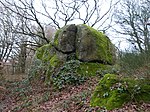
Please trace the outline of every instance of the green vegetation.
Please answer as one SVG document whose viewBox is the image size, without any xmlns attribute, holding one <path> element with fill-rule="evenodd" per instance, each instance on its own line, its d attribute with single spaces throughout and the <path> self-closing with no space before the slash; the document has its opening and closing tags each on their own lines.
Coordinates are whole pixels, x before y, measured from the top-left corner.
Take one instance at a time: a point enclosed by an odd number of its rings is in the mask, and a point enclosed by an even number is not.
<svg viewBox="0 0 150 112">
<path fill-rule="evenodd" d="M 53 67 L 59 67 L 60 66 L 62 61 L 60 60 L 56 54 L 52 56 L 50 60 L 50 66 Z"/>
<path fill-rule="evenodd" d="M 71 60 L 66 62 L 60 67 L 60 68 L 58 72 L 56 73 L 58 74 L 53 74 L 52 79 L 55 86 L 59 89 L 61 89 L 69 85 L 76 85 L 81 84 L 86 81 L 87 78 L 96 77 L 94 76 L 98 77 L 102 77 L 107 73 L 117 73 L 117 69 L 114 69 L 116 68 L 109 65 L 104 65 L 99 63 L 95 63 L 81 62 L 78 60 Z"/>
<path fill-rule="evenodd" d="M 78 70 L 79 73 L 85 76 L 96 76 L 97 72 L 103 69 L 106 69 L 107 67 L 107 65 L 105 65 L 98 63 L 91 63 L 85 62 L 80 64 L 80 68 Z"/>
<path fill-rule="evenodd" d="M 86 79 L 87 78 L 77 72 L 78 68 L 79 70 L 80 64 L 81 62 L 77 60 L 71 60 L 67 62 L 63 64 L 63 65 L 60 69 L 58 73 L 53 75 L 52 78 L 54 86 L 58 88 L 59 89 L 61 89 L 69 85 L 77 85 L 82 83 L 85 82 Z"/>
<path fill-rule="evenodd" d="M 131 53 L 124 53 L 120 55 L 119 65 L 106 65 L 94 62 L 82 62 L 76 59 L 77 54 L 73 53 L 73 54 L 68 56 L 69 61 L 68 59 L 66 62 L 61 62 L 61 61 L 58 57 L 56 52 L 53 48 L 51 44 L 47 44 L 38 49 L 36 53 L 36 57 L 40 60 L 40 66 L 34 68 L 33 73 L 43 75 L 46 77 L 45 82 L 50 83 L 56 88 L 59 90 L 61 90 L 69 86 L 70 85 L 78 85 L 82 84 L 88 79 L 92 77 L 97 77 L 97 79 L 103 77 L 94 91 L 90 102 L 91 106 L 97 106 L 110 110 L 121 107 L 125 104 L 129 102 L 150 102 L 149 94 L 150 92 L 150 85 L 149 80 L 141 79 L 137 79 L 125 77 L 121 77 L 113 74 L 118 74 L 118 73 L 123 71 L 125 73 L 132 73 L 138 69 L 142 66 L 148 66 L 149 59 L 147 54 Z M 92 37 L 97 38 L 96 45 L 101 50 L 97 49 L 96 49 L 98 54 L 99 54 L 100 59 L 107 61 L 105 62 L 113 63 L 112 45 L 109 39 L 107 38 L 102 38 L 106 36 L 105 35 L 92 28 L 88 26 L 84 25 L 82 27 L 86 26 L 88 31 Z M 55 36 L 54 45 L 58 45 L 58 34 L 62 31 L 60 30 L 62 29 L 58 30 Z M 41 73 L 40 71 L 46 71 Z M 121 68 L 121 71 L 118 69 Z"/>
<path fill-rule="evenodd" d="M 119 76 L 111 74 L 107 74 L 100 80 L 99 84 L 96 88 L 92 96 L 91 101 L 91 106 L 99 106 L 105 108 L 109 110 L 112 110 L 116 108 L 120 108 L 124 105 L 130 102 L 137 102 L 135 103 L 145 102 L 150 103 L 150 76 L 149 78 L 150 69 L 149 62 L 150 64 L 149 52 L 138 53 L 136 52 L 124 52 L 126 53 L 121 53 L 121 54 L 118 61 L 119 63 L 121 76 Z"/>
<path fill-rule="evenodd" d="M 150 79 L 150 59 L 149 54 L 150 56 L 150 51 L 146 51 L 148 52 L 139 53 L 137 52 L 126 52 L 120 53 L 119 60 L 118 59 L 119 63 L 120 67 L 121 67 L 121 71 L 126 75 L 140 78 L 146 78 Z"/>
<path fill-rule="evenodd" d="M 56 67 L 59 63 L 60 65 L 61 59 L 60 61 L 57 55 L 56 56 L 55 50 L 52 46 L 51 44 L 47 44 L 37 49 L 36 54 L 37 59 L 41 60 L 43 64 L 44 63 L 48 63 L 51 67 Z"/>
<path fill-rule="evenodd" d="M 87 77 L 95 76 L 102 77 L 107 73 L 117 73 L 118 72 L 118 68 L 117 68 L 114 66 L 101 64 L 101 63 L 86 62 L 82 62 L 84 63 L 81 63 L 79 69 L 77 69 L 80 75 L 81 74 L 84 76 L 89 76 Z"/>
<path fill-rule="evenodd" d="M 96 47 L 97 45 L 99 49 L 97 49 L 97 53 L 99 54 L 99 58 L 103 60 L 101 61 L 105 61 L 104 62 L 112 64 L 114 60 L 113 59 L 112 47 L 114 47 L 110 41 L 109 38 L 105 37 L 107 36 L 105 35 L 101 32 L 100 32 L 89 26 L 85 25 L 91 33 L 91 34 L 95 39 L 96 37 Z"/>
<path fill-rule="evenodd" d="M 50 53 L 52 46 L 51 44 L 48 44 L 44 45 L 36 50 L 36 57 L 41 60 L 45 62 L 49 61 L 51 59 L 52 55 L 51 53 L 50 55 Z"/>
<path fill-rule="evenodd" d="M 58 29 L 60 30 L 57 30 L 56 34 L 55 32 L 54 44 L 56 47 L 58 44 L 58 37 L 60 32 L 62 32 L 62 29 Z"/>
<path fill-rule="evenodd" d="M 91 27 L 84 24 L 76 26 L 78 27 L 78 31 L 77 35 L 79 40 L 78 40 L 80 43 L 80 37 L 81 39 L 82 40 L 80 44 L 83 44 L 80 46 L 89 47 L 86 52 L 88 52 L 86 53 L 91 55 L 87 55 L 87 57 L 86 58 L 98 60 L 104 63 L 113 64 L 114 62 L 112 48 L 114 47 L 110 41 L 109 38 L 108 38 L 102 33 L 98 31 Z M 77 49 L 76 54 L 78 58 L 79 56 L 79 52 Z M 95 49 L 95 51 L 92 50 L 92 51 L 89 49 Z M 92 54 L 89 53 L 93 52 L 92 53 Z M 82 39 L 83 38 L 85 39 Z"/>
<path fill-rule="evenodd" d="M 43 61 L 40 60 L 35 58 L 32 63 L 32 65 L 29 70 L 28 75 L 29 80 L 35 82 L 33 81 L 38 79 L 39 80 L 44 74 L 43 75 L 44 71 L 46 71 L 47 66 L 46 62 L 45 64 L 41 62 Z"/>
<path fill-rule="evenodd" d="M 100 81 L 93 94 L 91 100 L 91 106 L 99 106 L 107 109 L 110 110 L 117 108 L 119 108 L 125 104 L 132 101 L 135 102 L 139 102 L 143 101 L 146 102 L 150 102 L 150 96 L 149 98 L 150 92 L 150 82 L 143 79 L 135 80 L 136 79 L 126 78 L 122 78 L 116 75 L 112 74 L 106 74 Z"/>
<path fill-rule="evenodd" d="M 21 111 L 19 110 L 39 105 L 40 103 L 50 101 L 52 105 L 54 101 L 56 105 L 66 109 L 70 109 L 70 106 L 76 106 L 83 109 L 88 108 L 90 112 L 91 110 L 94 111 L 112 110 L 116 109 L 121 108 L 125 105 L 131 102 L 138 104 L 142 102 L 150 104 L 150 82 L 149 77 L 150 69 L 150 63 L 149 52 L 141 53 L 129 52 L 123 53 L 122 52 L 117 61 L 119 63 L 112 65 L 114 60 L 113 55 L 113 46 L 108 38 L 105 38 L 104 34 L 90 27 L 85 25 L 80 26 L 86 28 L 84 30 L 90 32 L 86 35 L 92 38 L 86 40 L 82 43 L 86 45 L 86 42 L 96 41 L 93 47 L 97 52 L 93 52 L 101 55 L 93 55 L 97 58 L 103 59 L 100 61 L 95 60 L 93 61 L 81 61 L 78 56 L 78 51 L 66 54 L 60 51 L 56 48 L 58 44 L 59 40 L 58 41 L 59 36 L 58 36 L 62 29 L 58 30 L 55 35 L 54 43 L 45 45 L 37 49 L 36 56 L 33 61 L 33 65 L 29 71 L 29 79 L 18 85 L 27 85 L 23 87 L 18 87 L 13 90 L 12 94 L 18 94 L 19 99 L 22 103 L 13 108 L 12 110 Z M 33 94 L 32 88 L 36 88 L 37 86 L 42 88 L 42 92 L 38 92 L 36 98 Z M 58 100 L 64 99 L 64 101 L 60 101 L 57 105 Z M 91 53 L 89 49 L 85 54 Z M 66 95 L 66 89 L 68 93 Z M 132 76 L 134 77 L 129 77 L 129 75 Z M 44 90 L 46 87 L 47 91 Z M 64 92 L 61 96 L 60 94 Z M 67 97 L 70 96 L 70 99 Z"/>
<path fill-rule="evenodd" d="M 55 87 L 59 89 L 61 89 L 67 86 L 68 85 L 75 85 L 83 83 L 88 77 L 95 76 L 101 77 L 106 73 L 114 73 L 111 69 L 113 68 L 108 65 L 104 65 L 99 63 L 80 62 L 80 61 L 76 59 L 75 53 L 71 54 L 66 58 L 69 59 L 67 62 L 62 62 L 57 55 L 58 55 L 56 50 L 53 46 L 52 44 L 47 44 L 37 49 L 36 54 L 35 65 L 34 63 L 30 71 L 30 78 L 32 78 L 36 77 L 36 79 L 41 79 L 39 78 L 44 77 L 46 84 L 50 84 L 52 82 Z M 110 53 L 107 54 L 108 47 L 109 47 L 110 41 L 108 38 L 105 38 L 105 35 L 102 33 L 88 26 L 84 25 L 82 25 L 87 27 L 88 31 L 97 41 L 99 42 L 95 45 L 101 48 L 103 50 L 98 52 L 99 54 L 103 54 L 103 56 L 100 56 L 100 58 L 110 62 L 111 64 L 112 56 Z M 56 32 L 54 40 L 54 44 L 55 48 L 58 44 L 59 34 L 62 33 L 62 29 L 64 28 L 65 29 L 67 27 L 63 27 Z M 108 58 L 110 59 L 104 59 L 104 57 Z"/>
</svg>

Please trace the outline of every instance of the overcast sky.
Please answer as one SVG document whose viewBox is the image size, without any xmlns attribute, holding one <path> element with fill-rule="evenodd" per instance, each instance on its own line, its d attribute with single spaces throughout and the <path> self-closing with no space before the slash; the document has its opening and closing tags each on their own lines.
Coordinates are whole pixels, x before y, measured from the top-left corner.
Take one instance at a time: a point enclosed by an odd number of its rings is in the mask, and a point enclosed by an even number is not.
<svg viewBox="0 0 150 112">
<path fill-rule="evenodd" d="M 110 30 L 107 34 L 114 44 L 117 46 L 119 45 L 119 46 L 122 50 L 127 49 L 128 49 L 129 45 L 126 41 L 125 39 L 119 39 L 117 38 L 121 35 L 111 32 Z M 112 0 L 100 0 L 101 9 L 100 13 L 103 15 L 109 8 L 110 2 Z M 36 10 L 41 11 L 39 12 L 43 11 L 44 12 L 43 6 L 42 5 L 41 0 L 35 0 L 35 6 Z M 51 13 L 53 13 L 53 11 L 54 10 L 50 9 L 51 6 L 52 8 L 54 3 L 52 1 L 54 0 L 43 0 L 48 2 L 46 2 L 47 7 L 49 7 L 49 11 Z M 49 19 L 42 16 L 39 16 L 42 22 L 48 22 L 49 20 Z M 73 21 L 69 24 L 73 23 L 71 24 L 81 24 L 81 21 L 77 20 Z M 83 17 L 85 16 L 85 10 L 83 7 L 80 11 Z M 114 0 L 112 1 L 116 2 L 119 0 Z M 91 6 L 93 5 L 92 1 L 91 3 L 90 1 Z M 110 21 L 107 21 L 107 23 L 108 25 Z M 67 1 L 69 0 L 65 0 L 62 2 Z M 118 28 L 117 26 L 114 27 Z M 138 3 L 139 0 L 137 0 Z M 103 29 L 102 27 L 101 31 Z M 96 25 L 95 28 L 97 27 Z M 61 21 L 60 22 L 61 24 Z M 62 25 L 63 27 L 63 24 Z"/>
</svg>

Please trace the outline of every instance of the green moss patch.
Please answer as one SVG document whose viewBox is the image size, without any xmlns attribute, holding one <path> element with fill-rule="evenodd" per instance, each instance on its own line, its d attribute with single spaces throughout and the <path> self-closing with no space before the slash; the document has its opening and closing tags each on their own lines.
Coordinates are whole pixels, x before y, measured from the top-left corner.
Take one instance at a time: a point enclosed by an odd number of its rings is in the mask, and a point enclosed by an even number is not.
<svg viewBox="0 0 150 112">
<path fill-rule="evenodd" d="M 99 71 L 102 72 L 100 71 L 105 70 L 109 67 L 106 65 L 105 65 L 98 63 L 94 63 L 82 62 L 80 65 L 79 70 L 78 68 L 78 73 L 83 75 L 86 76 L 96 76 Z"/>
<path fill-rule="evenodd" d="M 94 60 L 108 64 L 113 64 L 114 60 L 113 57 L 114 59 L 112 48 L 114 47 L 111 42 L 109 38 L 101 32 L 96 30 L 93 28 L 84 24 L 76 26 L 78 27 L 77 38 L 78 36 L 77 45 L 78 45 L 77 48 L 76 54 L 78 58 L 84 61 L 96 61 Z"/>
<path fill-rule="evenodd" d="M 93 37 L 97 38 L 96 44 L 98 47 L 99 48 L 97 52 L 98 52 L 99 56 L 102 60 L 102 61 L 110 63 L 113 63 L 113 59 L 111 50 L 112 44 L 109 39 L 109 38 L 105 36 L 107 35 L 105 35 L 101 32 L 96 30 L 91 27 L 87 26 L 90 31 L 91 32 Z"/>
<path fill-rule="evenodd" d="M 54 44 L 56 46 L 58 46 L 58 37 L 60 32 L 62 32 L 62 28 L 58 30 L 57 30 L 55 34 L 54 41 L 53 45 Z"/>
<path fill-rule="evenodd" d="M 46 83 L 50 83 L 51 81 L 51 76 L 55 71 L 55 69 L 61 65 L 62 61 L 61 61 L 56 53 L 56 51 L 54 47 L 50 44 L 47 44 L 37 49 L 36 53 L 36 57 L 39 61 L 40 59 L 41 64 L 39 65 L 37 66 L 39 66 L 39 70 L 41 69 L 43 70 L 39 72 L 41 73 L 40 76 L 43 75 L 42 78 L 43 76 L 45 77 L 45 81 Z M 36 74 L 38 73 L 36 73 L 32 75 L 37 76 Z"/>
<path fill-rule="evenodd" d="M 106 74 L 100 81 L 93 94 L 90 102 L 91 106 L 97 106 L 105 108 L 109 110 L 116 109 L 114 108 L 119 108 L 125 104 L 125 103 L 133 101 L 136 102 L 150 102 L 150 82 L 145 80 L 141 79 L 136 80 L 128 78 L 120 78 L 120 77 L 113 74 Z"/>
<path fill-rule="evenodd" d="M 52 45 L 51 44 L 47 44 L 37 49 L 36 54 L 37 59 L 39 59 L 44 63 L 50 63 L 48 64 L 52 67 L 56 67 L 61 61 L 56 54 L 56 53 Z"/>
<path fill-rule="evenodd" d="M 61 61 L 60 60 L 57 56 L 58 55 L 53 55 L 55 56 L 51 57 L 50 62 L 50 64 L 53 68 L 54 67 L 58 66 Z"/>
<path fill-rule="evenodd" d="M 41 60 L 46 62 L 49 61 L 52 56 L 52 54 L 50 54 L 50 50 L 52 49 L 52 45 L 51 44 L 48 44 L 44 45 L 36 50 L 36 57 Z"/>
<path fill-rule="evenodd" d="M 75 84 L 79 84 L 85 81 L 85 79 L 89 78 L 93 76 L 101 77 L 103 74 L 102 72 L 108 69 L 110 69 L 112 68 L 108 65 L 104 65 L 99 63 L 95 63 L 81 62 L 78 60 L 70 60 L 62 64 L 57 73 L 58 74 L 53 74 L 53 80 L 54 84 L 57 88 L 61 89 L 67 85 Z M 112 71 L 107 71 L 107 73 L 110 72 Z"/>
</svg>

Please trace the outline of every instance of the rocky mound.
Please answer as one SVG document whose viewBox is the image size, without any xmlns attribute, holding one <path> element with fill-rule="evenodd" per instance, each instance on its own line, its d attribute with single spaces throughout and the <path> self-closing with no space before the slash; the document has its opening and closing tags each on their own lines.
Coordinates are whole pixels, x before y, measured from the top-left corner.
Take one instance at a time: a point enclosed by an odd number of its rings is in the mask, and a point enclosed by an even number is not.
<svg viewBox="0 0 150 112">
<path fill-rule="evenodd" d="M 83 81 L 84 78 L 81 76 L 93 76 L 97 74 L 106 68 L 105 64 L 106 65 L 111 65 L 113 64 L 115 60 L 114 55 L 114 47 L 110 40 L 107 36 L 100 32 L 86 25 L 77 25 L 71 24 L 73 25 L 69 25 L 65 26 L 57 31 L 55 35 L 54 42 L 43 46 L 38 49 L 37 50 L 36 55 L 37 59 L 41 60 L 42 62 L 42 70 L 39 71 L 43 71 L 45 71 L 41 73 L 39 72 L 38 73 L 42 74 L 48 78 L 49 81 L 52 78 L 54 84 L 54 81 L 57 86 L 59 85 L 61 87 L 64 83 L 67 84 L 84 82 Z"/>
</svg>

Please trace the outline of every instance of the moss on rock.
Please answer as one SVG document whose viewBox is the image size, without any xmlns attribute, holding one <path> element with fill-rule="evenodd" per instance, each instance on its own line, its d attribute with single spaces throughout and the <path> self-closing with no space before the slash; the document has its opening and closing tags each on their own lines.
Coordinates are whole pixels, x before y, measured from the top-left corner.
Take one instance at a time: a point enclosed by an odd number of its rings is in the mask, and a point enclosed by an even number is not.
<svg viewBox="0 0 150 112">
<path fill-rule="evenodd" d="M 52 50 L 52 45 L 51 44 L 47 44 L 45 45 L 44 45 L 36 50 L 36 57 L 41 60 L 44 61 L 49 61 L 50 59 L 50 58 L 54 55 L 50 54 L 51 48 Z"/>
<path fill-rule="evenodd" d="M 99 73 L 108 68 L 108 65 L 104 65 L 104 63 L 107 64 L 112 64 L 113 62 L 113 58 L 111 49 L 110 49 L 112 44 L 109 39 L 108 37 L 107 37 L 102 33 L 90 27 L 83 24 L 84 25 L 78 25 L 70 24 L 72 25 L 67 25 L 58 30 L 55 34 L 54 40 L 51 44 L 47 44 L 37 49 L 36 53 L 36 57 L 40 60 L 42 61 L 42 66 L 43 64 L 46 70 L 46 71 L 42 72 L 48 76 L 48 78 L 52 76 L 53 75 L 58 75 L 66 76 L 66 74 L 70 74 L 68 75 L 74 74 L 76 77 L 76 74 L 84 77 L 88 77 L 97 75 L 97 73 Z M 60 68 L 65 68 L 64 66 L 70 65 L 70 62 L 72 66 L 70 66 L 67 69 L 63 70 Z M 65 70 L 69 70 L 69 73 L 63 73 L 67 71 Z M 75 63 L 75 62 L 79 62 L 80 63 Z M 106 72 L 109 73 L 111 72 Z"/>
<path fill-rule="evenodd" d="M 61 29 L 57 30 L 54 37 L 54 43 L 52 43 L 56 46 L 58 46 L 58 39 L 59 33 L 63 32 L 62 31 L 62 27 Z"/>
<path fill-rule="evenodd" d="M 42 72 L 45 78 L 45 82 L 48 84 L 50 81 L 51 83 L 51 76 L 54 72 L 57 67 L 61 67 L 60 66 L 62 62 L 61 58 L 60 58 L 56 52 L 57 52 L 54 47 L 50 44 L 47 44 L 37 49 L 36 54 L 36 58 L 40 60 L 41 61 L 41 65 L 38 66 L 42 68 L 45 67 Z"/>
<path fill-rule="evenodd" d="M 89 62 L 91 63 L 87 62 L 82 62 L 80 65 L 79 69 L 77 70 L 79 74 L 82 74 L 84 76 L 89 76 L 87 77 L 92 76 L 101 75 L 103 74 L 99 74 L 99 72 L 103 72 L 101 71 L 108 69 L 109 65 L 99 64 L 101 63 L 93 63 Z"/>
<path fill-rule="evenodd" d="M 53 55 L 53 57 L 51 57 L 50 61 L 50 65 L 53 67 L 55 67 L 59 65 L 60 61 L 58 57 L 56 56 L 58 55 Z"/>
<path fill-rule="evenodd" d="M 55 67 L 62 61 L 59 57 L 56 52 L 57 52 L 54 47 L 50 44 L 45 44 L 47 45 L 44 45 L 41 47 L 37 49 L 36 53 L 36 57 L 42 61 L 45 62 L 50 63 L 48 64 L 52 67 Z"/>
<path fill-rule="evenodd" d="M 84 24 L 78 25 L 70 24 L 72 25 L 67 25 L 63 27 L 56 32 L 53 45 L 60 51 L 64 53 L 72 53 L 72 52 L 76 53 L 76 58 L 85 62 L 97 62 L 109 64 L 114 64 L 115 58 L 115 48 L 108 37 L 101 32 L 96 30 L 93 28 Z"/>
<path fill-rule="evenodd" d="M 54 44 L 56 48 L 60 51 L 64 53 L 69 53 L 75 51 L 75 42 L 77 29 L 76 25 L 72 24 L 71 25 L 67 25 L 57 31 L 54 39 Z"/>
<path fill-rule="evenodd" d="M 128 102 L 133 101 L 139 102 L 141 101 L 146 102 L 150 102 L 150 96 L 149 98 L 150 92 L 150 83 L 147 81 L 143 80 L 142 82 L 142 84 L 140 79 L 138 80 L 136 80 L 128 78 L 120 78 L 120 77 L 113 74 L 106 74 L 100 81 L 93 94 L 90 102 L 91 106 L 99 106 L 107 109 L 110 110 L 121 107 L 124 104 Z"/>
<path fill-rule="evenodd" d="M 94 29 L 93 28 L 83 24 L 81 25 L 76 26 L 78 27 L 77 38 L 77 45 L 76 43 L 77 48 L 76 52 L 78 59 L 85 61 L 98 61 L 100 62 L 112 64 L 113 62 L 113 56 L 112 49 L 110 48 L 114 47 L 111 42 L 110 40 L 107 36 L 100 32 Z"/>
</svg>

